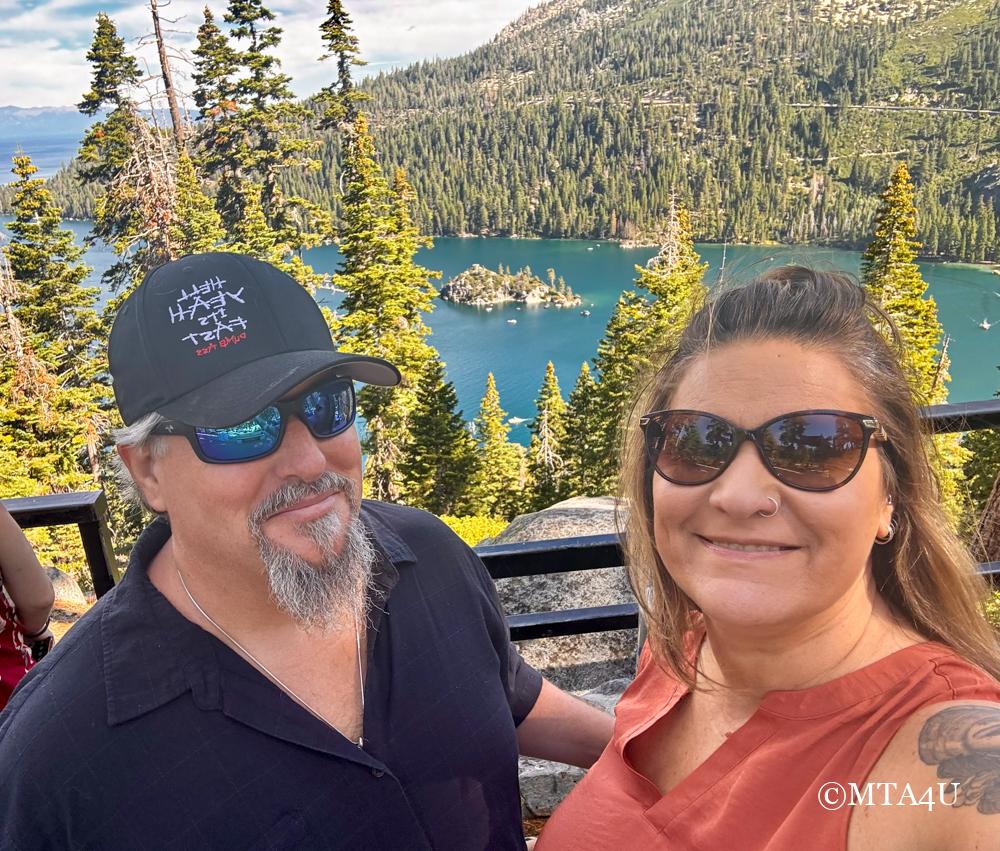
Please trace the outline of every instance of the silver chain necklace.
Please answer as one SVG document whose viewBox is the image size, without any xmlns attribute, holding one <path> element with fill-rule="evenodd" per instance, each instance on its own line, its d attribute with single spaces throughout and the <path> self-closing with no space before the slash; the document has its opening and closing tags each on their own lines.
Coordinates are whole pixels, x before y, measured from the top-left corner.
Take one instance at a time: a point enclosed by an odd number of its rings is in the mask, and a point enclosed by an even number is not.
<svg viewBox="0 0 1000 851">
<path fill-rule="evenodd" d="M 283 682 L 272 672 L 253 654 L 240 643 L 205 611 L 190 592 L 179 569 L 175 565 L 175 570 L 181 585 L 187 597 L 200 614 L 261 671 L 272 681 L 304 708 L 320 720 L 332 727 L 334 726 Z M 360 692 L 361 725 L 363 729 L 365 704 L 365 686 L 360 644 L 360 634 L 357 616 L 355 612 L 355 631 Z M 363 748 L 364 742 L 362 733 L 355 742 L 358 748 Z"/>
</svg>

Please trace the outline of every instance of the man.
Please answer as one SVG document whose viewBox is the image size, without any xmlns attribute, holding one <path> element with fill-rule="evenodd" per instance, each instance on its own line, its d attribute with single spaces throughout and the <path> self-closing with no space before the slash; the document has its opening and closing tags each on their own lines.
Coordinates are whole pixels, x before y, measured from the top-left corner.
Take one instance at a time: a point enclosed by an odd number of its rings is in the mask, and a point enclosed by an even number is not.
<svg viewBox="0 0 1000 851">
<path fill-rule="evenodd" d="M 120 308 L 108 344 L 115 394 L 126 428 L 117 434 L 119 455 L 144 503 L 159 516 L 136 541 L 125 577 L 24 682 L 0 722 L 0 846 L 15 848 L 205 848 L 522 849 L 516 752 L 589 766 L 611 736 L 611 718 L 555 689 L 523 662 L 510 642 L 493 587 L 479 559 L 436 518 L 414 509 L 361 500 L 361 453 L 354 425 L 354 380 L 394 386 L 400 373 L 384 360 L 337 352 L 317 304 L 296 282 L 270 265 L 233 254 L 213 253 L 183 258 L 155 269 Z"/>
</svg>

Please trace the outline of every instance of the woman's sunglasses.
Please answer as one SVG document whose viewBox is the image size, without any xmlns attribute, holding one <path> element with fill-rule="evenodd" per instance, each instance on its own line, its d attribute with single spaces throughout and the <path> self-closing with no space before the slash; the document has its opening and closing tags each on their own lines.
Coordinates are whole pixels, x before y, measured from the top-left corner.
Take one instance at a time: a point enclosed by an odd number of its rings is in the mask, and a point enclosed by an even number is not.
<svg viewBox="0 0 1000 851">
<path fill-rule="evenodd" d="M 224 428 L 202 428 L 171 420 L 162 421 L 153 430 L 153 434 L 185 436 L 201 461 L 218 464 L 244 462 L 262 458 L 276 451 L 282 441 L 289 418 L 295 416 L 303 422 L 314 437 L 321 439 L 333 437 L 345 431 L 354 423 L 356 410 L 353 382 L 345 378 L 336 378 L 293 398 L 276 402 L 252 418 L 236 425 Z"/>
<path fill-rule="evenodd" d="M 860 469 L 872 437 L 887 443 L 885 431 L 874 416 L 831 410 L 811 410 L 782 414 L 753 429 L 742 429 L 715 415 L 695 410 L 664 410 L 650 413 L 640 418 L 647 455 L 656 472 L 666 480 L 679 485 L 701 485 L 712 481 L 721 475 L 732 461 L 745 440 L 755 445 L 766 468 L 781 482 L 791 487 L 808 491 L 829 491 L 846 485 Z"/>
</svg>

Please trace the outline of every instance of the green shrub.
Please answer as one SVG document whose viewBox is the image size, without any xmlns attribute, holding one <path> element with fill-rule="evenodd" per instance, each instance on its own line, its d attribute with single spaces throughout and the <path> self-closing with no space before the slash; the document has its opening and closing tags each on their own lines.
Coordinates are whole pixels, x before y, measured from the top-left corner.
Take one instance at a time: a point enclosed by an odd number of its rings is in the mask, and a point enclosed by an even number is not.
<svg viewBox="0 0 1000 851">
<path fill-rule="evenodd" d="M 483 516 L 467 516 L 463 517 L 449 516 L 443 516 L 439 518 L 444 522 L 464 541 L 471 546 L 475 546 L 486 538 L 492 537 L 500 533 L 508 524 L 506 520 Z"/>
<path fill-rule="evenodd" d="M 986 599 L 983 604 L 983 611 L 985 616 L 988 621 L 996 630 L 1000 631 L 1000 591 L 993 591 Z"/>
</svg>

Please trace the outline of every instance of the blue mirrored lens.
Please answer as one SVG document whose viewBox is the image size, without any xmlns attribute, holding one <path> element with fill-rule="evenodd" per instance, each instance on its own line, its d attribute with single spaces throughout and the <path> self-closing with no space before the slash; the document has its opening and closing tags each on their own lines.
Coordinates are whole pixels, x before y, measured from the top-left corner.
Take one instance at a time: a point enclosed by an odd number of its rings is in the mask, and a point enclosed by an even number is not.
<svg viewBox="0 0 1000 851">
<path fill-rule="evenodd" d="M 207 458 L 216 461 L 230 461 L 249 460 L 266 454 L 274 449 L 281 432 L 281 415 L 276 407 L 267 408 L 255 417 L 232 427 L 217 429 L 197 428 L 195 432 L 200 448 Z"/>
<path fill-rule="evenodd" d="M 311 432 L 317 437 L 330 437 L 342 432 L 353 423 L 355 399 L 351 382 L 340 381 L 317 389 L 305 396 L 302 401 L 302 414 Z"/>
</svg>

